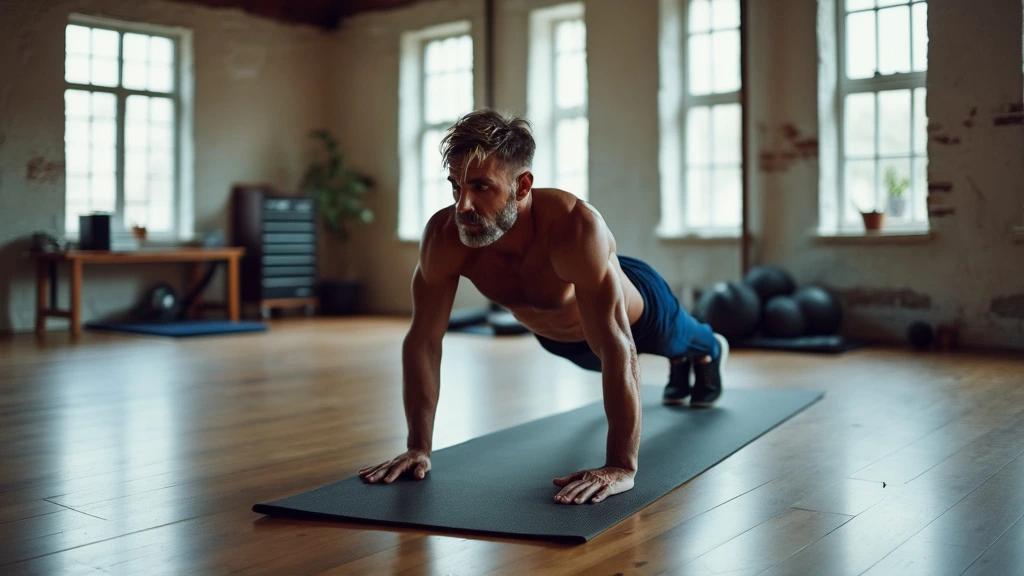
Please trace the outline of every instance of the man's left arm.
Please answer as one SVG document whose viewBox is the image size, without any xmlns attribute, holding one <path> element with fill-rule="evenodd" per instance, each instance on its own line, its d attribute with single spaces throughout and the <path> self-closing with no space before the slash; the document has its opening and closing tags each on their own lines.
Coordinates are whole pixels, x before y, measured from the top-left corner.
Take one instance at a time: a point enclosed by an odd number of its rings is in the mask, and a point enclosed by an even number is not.
<svg viewBox="0 0 1024 576">
<path fill-rule="evenodd" d="M 605 466 L 598 469 L 584 470 L 563 478 L 555 479 L 555 484 L 564 487 L 554 499 L 566 503 L 599 502 L 608 496 L 631 489 L 638 466 L 638 455 L 641 433 L 641 385 L 637 354 L 631 333 L 624 294 L 617 271 L 611 260 L 614 249 L 614 240 L 600 216 L 582 203 L 575 208 L 563 237 L 555 240 L 551 250 L 552 263 L 559 276 L 574 285 L 585 339 L 601 360 L 604 404 L 608 425 L 607 449 Z"/>
</svg>

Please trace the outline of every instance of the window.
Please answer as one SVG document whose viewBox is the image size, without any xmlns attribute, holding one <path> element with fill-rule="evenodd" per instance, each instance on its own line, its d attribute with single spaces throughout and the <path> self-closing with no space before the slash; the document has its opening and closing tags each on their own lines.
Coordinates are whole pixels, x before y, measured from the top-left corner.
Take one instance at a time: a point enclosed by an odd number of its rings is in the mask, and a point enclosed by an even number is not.
<svg viewBox="0 0 1024 576">
<path fill-rule="evenodd" d="M 927 123 L 926 110 L 927 32 L 927 3 L 923 0 L 837 0 L 839 41 L 837 116 L 839 131 L 837 140 L 840 174 L 837 184 L 838 200 L 830 214 L 822 213 L 827 228 L 858 230 L 863 226 L 859 212 L 875 209 L 886 212 L 886 227 L 926 228 L 928 223 L 926 200 L 927 190 Z"/>
<path fill-rule="evenodd" d="M 408 240 L 418 240 L 429 218 L 441 209 L 454 203 L 447 171 L 443 169 L 439 147 L 446 130 L 461 116 L 474 109 L 473 46 L 468 23 L 456 23 L 408 33 L 403 36 L 400 88 L 400 167 L 399 237 Z"/>
<path fill-rule="evenodd" d="M 528 115 L 534 126 L 534 133 L 537 146 L 533 170 L 538 186 L 551 186 L 568 191 L 583 199 L 589 198 L 588 181 L 589 127 L 587 112 L 588 88 L 586 54 L 586 32 L 583 3 L 571 3 L 533 10 L 530 15 L 530 53 L 528 83 Z"/>
<path fill-rule="evenodd" d="M 66 163 L 65 232 L 73 238 L 78 232 L 78 215 L 96 211 L 113 213 L 115 231 L 122 232 L 136 225 L 146 227 L 149 235 L 156 238 L 188 237 L 192 224 L 189 171 L 183 154 L 188 100 L 181 62 L 188 52 L 188 32 L 76 17 L 65 28 L 65 157 Z"/>
<path fill-rule="evenodd" d="M 660 233 L 664 235 L 694 234 L 698 235 L 725 236 L 738 234 L 741 216 L 742 168 L 742 127 L 740 55 L 740 0 L 662 0 L 661 65 L 663 82 L 660 97 L 662 136 L 661 168 L 662 176 L 662 212 Z"/>
</svg>

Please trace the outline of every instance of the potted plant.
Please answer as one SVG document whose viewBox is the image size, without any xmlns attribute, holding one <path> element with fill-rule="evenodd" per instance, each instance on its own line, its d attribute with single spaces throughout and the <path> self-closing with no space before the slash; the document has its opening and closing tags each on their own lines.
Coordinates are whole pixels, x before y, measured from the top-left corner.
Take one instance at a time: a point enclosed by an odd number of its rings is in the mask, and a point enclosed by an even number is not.
<svg viewBox="0 0 1024 576">
<path fill-rule="evenodd" d="M 321 219 L 324 225 L 347 250 L 350 235 L 348 220 L 368 225 L 374 218 L 374 212 L 364 204 L 364 197 L 373 185 L 373 180 L 347 167 L 337 141 L 327 130 L 316 130 L 309 135 L 321 145 L 319 157 L 309 165 L 301 181 L 300 189 L 316 201 Z M 342 278 L 320 281 L 320 305 L 322 313 L 330 315 L 348 314 L 356 310 L 362 290 L 361 283 L 348 276 L 351 262 L 349 253 L 342 261 Z"/>
<path fill-rule="evenodd" d="M 901 177 L 896 169 L 890 166 L 886 169 L 884 177 L 888 195 L 888 208 L 887 212 L 897 218 L 902 217 L 906 207 L 906 192 L 910 184 L 909 179 L 905 177 Z"/>
</svg>

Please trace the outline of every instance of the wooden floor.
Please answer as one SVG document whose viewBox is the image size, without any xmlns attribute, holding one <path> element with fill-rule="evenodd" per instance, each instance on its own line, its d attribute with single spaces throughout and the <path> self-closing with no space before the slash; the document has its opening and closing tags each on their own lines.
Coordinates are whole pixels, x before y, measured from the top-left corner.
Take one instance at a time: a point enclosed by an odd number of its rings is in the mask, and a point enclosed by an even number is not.
<svg viewBox="0 0 1024 576">
<path fill-rule="evenodd" d="M 737 388 L 812 388 L 826 390 L 826 398 L 585 545 L 576 546 L 260 517 L 250 506 L 344 478 L 404 450 L 405 428 L 400 389 L 400 346 L 406 319 L 278 320 L 266 334 L 181 340 L 90 334 L 74 345 L 59 331 L 39 342 L 32 336 L 7 337 L 0 347 L 0 574 L 156 574 L 160 573 L 349 574 L 771 574 L 1024 574 L 1024 359 L 1014 354 L 915 354 L 900 350 L 868 349 L 837 356 L 734 352 L 727 370 L 727 386 Z M 601 399 L 599 377 L 545 353 L 533 339 L 447 335 L 434 449 Z M 668 371 L 663 359 L 643 357 L 644 383 L 660 387 Z"/>
</svg>

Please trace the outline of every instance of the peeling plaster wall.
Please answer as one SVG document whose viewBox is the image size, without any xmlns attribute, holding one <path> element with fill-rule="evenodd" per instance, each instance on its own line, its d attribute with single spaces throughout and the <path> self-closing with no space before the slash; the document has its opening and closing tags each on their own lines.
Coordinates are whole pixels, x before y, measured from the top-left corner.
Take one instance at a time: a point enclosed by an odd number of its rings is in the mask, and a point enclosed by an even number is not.
<svg viewBox="0 0 1024 576">
<path fill-rule="evenodd" d="M 1021 225 L 1024 213 L 1024 128 L 1017 120 L 1024 88 L 1022 73 L 1022 5 L 1016 0 L 965 3 L 957 0 L 929 0 L 929 64 L 928 81 L 930 217 L 934 236 L 929 242 L 909 245 L 881 244 L 822 244 L 811 238 L 817 223 L 817 163 L 798 159 L 780 171 L 760 166 L 752 189 L 759 205 L 755 261 L 776 263 L 790 268 L 800 282 L 819 282 L 837 288 L 847 305 L 848 334 L 903 341 L 908 323 L 919 318 L 940 324 L 962 321 L 961 341 L 967 345 L 1024 349 L 1024 323 L 1019 316 L 1001 311 L 1015 310 L 1004 297 L 1024 294 L 1024 245 L 1013 242 L 1013 227 Z M 800 133 L 816 134 L 818 86 L 815 81 L 819 63 L 815 35 L 816 0 L 774 0 L 768 3 L 752 2 L 755 11 L 771 6 L 771 13 L 762 15 L 771 23 L 757 28 L 755 57 L 764 68 L 754 74 L 753 121 L 770 126 L 794 125 Z M 763 131 L 756 132 L 759 150 L 784 151 L 785 139 L 765 140 Z M 761 14 L 753 14 L 753 22 L 761 22 Z"/>
<path fill-rule="evenodd" d="M 35 298 L 33 267 L 22 255 L 34 230 L 63 230 L 63 158 L 64 27 L 71 12 L 192 29 L 193 34 L 195 98 L 194 123 L 196 233 L 228 228 L 230 187 L 236 182 L 266 182 L 284 189 L 294 189 L 305 165 L 309 130 L 327 125 L 327 51 L 335 38 L 310 27 L 288 26 L 249 16 L 237 10 L 217 10 L 157 0 L 71 0 L 42 2 L 35 0 L 0 0 L 0 145 L 0 331 L 32 329 Z M 180 282 L 183 271 L 166 267 L 86 267 L 82 319 L 87 320 L 129 307 L 147 287 L 159 280 Z M 219 277 L 208 293 L 217 299 L 221 283 Z M 64 321 L 51 318 L 47 325 L 58 329 Z M 62 300 L 66 304 L 66 284 L 62 283 Z"/>
</svg>

